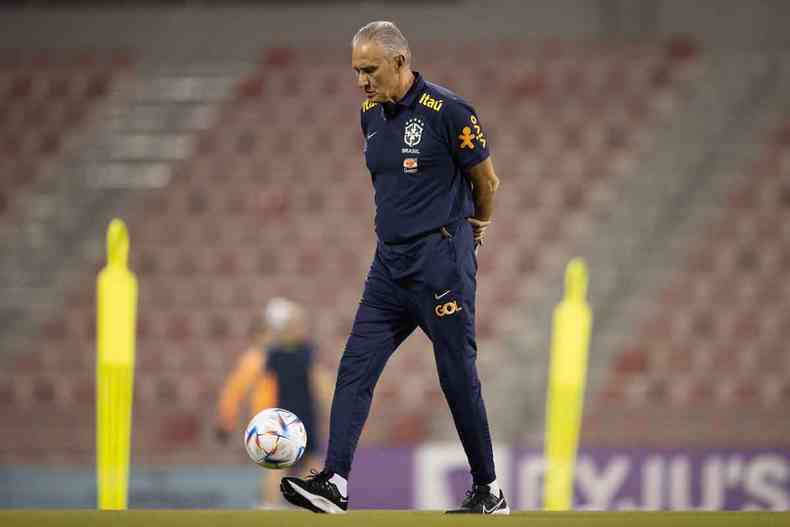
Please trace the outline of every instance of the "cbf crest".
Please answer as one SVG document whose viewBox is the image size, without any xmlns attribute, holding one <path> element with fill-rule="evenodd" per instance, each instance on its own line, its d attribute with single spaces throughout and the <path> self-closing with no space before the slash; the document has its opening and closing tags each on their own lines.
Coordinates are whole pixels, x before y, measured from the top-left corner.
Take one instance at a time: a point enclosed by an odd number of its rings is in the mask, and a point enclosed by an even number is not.
<svg viewBox="0 0 790 527">
<path fill-rule="evenodd" d="M 412 118 L 407 121 L 406 122 L 404 130 L 404 143 L 412 148 L 420 143 L 424 126 L 423 121 L 418 118 Z"/>
</svg>

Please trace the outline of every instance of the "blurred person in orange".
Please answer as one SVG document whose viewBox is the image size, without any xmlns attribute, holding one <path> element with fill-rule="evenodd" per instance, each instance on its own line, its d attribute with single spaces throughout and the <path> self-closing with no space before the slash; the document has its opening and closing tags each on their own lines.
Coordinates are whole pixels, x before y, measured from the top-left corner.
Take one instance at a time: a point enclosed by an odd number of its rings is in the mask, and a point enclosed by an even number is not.
<svg viewBox="0 0 790 527">
<path fill-rule="evenodd" d="M 238 432 L 239 416 L 246 402 L 249 418 L 265 408 L 279 407 L 291 411 L 301 419 L 307 431 L 307 445 L 302 460 L 288 471 L 317 466 L 321 463 L 316 456 L 322 434 L 317 430 L 318 414 L 332 397 L 333 381 L 314 361 L 315 346 L 308 336 L 309 332 L 305 309 L 299 304 L 290 300 L 278 297 L 269 301 L 253 328 L 249 347 L 242 353 L 233 369 L 223 383 L 218 406 L 216 427 L 217 437 L 224 442 L 232 434 Z M 284 505 L 279 490 L 279 472 L 266 469 L 262 475 L 260 493 L 260 508 L 279 508 Z"/>
</svg>

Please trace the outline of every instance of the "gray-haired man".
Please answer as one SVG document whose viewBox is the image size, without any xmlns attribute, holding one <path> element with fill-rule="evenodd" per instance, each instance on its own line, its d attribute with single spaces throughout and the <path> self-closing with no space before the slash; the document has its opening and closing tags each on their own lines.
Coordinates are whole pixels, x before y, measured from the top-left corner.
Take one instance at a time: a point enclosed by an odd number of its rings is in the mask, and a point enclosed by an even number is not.
<svg viewBox="0 0 790 527">
<path fill-rule="evenodd" d="M 418 325 L 432 341 L 440 382 L 471 468 L 473 487 L 460 509 L 448 512 L 506 514 L 510 511 L 496 480 L 489 428 L 476 367 L 477 352 L 474 322 L 477 262 L 476 250 L 484 241 L 493 210 L 493 195 L 499 185 L 489 153 L 487 139 L 473 107 L 451 91 L 427 81 L 411 68 L 411 53 L 406 39 L 392 22 L 373 22 L 361 28 L 352 41 L 352 66 L 367 100 L 362 104 L 361 123 L 365 141 L 365 157 L 375 188 L 377 248 L 348 342 L 340 363 L 331 413 L 329 446 L 323 471 L 305 478 L 283 478 L 280 489 L 290 502 L 316 512 L 345 512 L 348 503 L 347 482 L 356 445 L 370 408 L 374 387 L 390 355 Z"/>
</svg>

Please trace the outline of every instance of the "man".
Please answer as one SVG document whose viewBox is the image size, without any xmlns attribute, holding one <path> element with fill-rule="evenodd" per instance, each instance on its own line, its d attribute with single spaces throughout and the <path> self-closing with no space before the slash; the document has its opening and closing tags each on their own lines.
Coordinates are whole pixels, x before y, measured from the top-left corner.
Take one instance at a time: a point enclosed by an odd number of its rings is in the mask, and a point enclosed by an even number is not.
<svg viewBox="0 0 790 527">
<path fill-rule="evenodd" d="M 223 385 L 218 406 L 216 436 L 223 442 L 237 431 L 238 418 L 245 399 L 249 399 L 250 415 L 254 415 L 265 408 L 278 407 L 285 408 L 299 416 L 305 426 L 308 440 L 302 461 L 296 467 L 317 466 L 319 460 L 316 454 L 320 440 L 320 435 L 314 426 L 319 402 L 328 401 L 332 390 L 331 381 L 321 368 L 314 365 L 314 347 L 309 338 L 305 309 L 297 303 L 283 298 L 273 298 L 267 304 L 253 330 L 250 346 L 242 355 Z M 275 471 L 262 471 L 260 508 L 279 508 L 278 478 Z"/>
<path fill-rule="evenodd" d="M 340 363 L 330 418 L 330 436 L 324 470 L 305 479 L 285 477 L 280 488 L 288 501 L 316 512 L 342 512 L 348 509 L 347 481 L 355 448 L 370 407 L 374 387 L 390 355 L 418 325 L 432 341 L 441 385 L 471 468 L 473 487 L 460 509 L 448 512 L 510 514 L 505 498 L 496 481 L 489 428 L 477 373 L 475 330 L 476 250 L 485 240 L 486 229 L 491 223 L 493 196 L 499 185 L 489 156 L 487 139 L 473 108 L 453 92 L 426 81 L 418 72 L 412 72 L 409 45 L 397 27 L 390 22 L 371 22 L 359 30 L 352 41 L 352 66 L 367 100 L 362 104 L 361 125 L 365 140 L 365 158 L 375 187 L 377 248 L 348 342 Z"/>
</svg>

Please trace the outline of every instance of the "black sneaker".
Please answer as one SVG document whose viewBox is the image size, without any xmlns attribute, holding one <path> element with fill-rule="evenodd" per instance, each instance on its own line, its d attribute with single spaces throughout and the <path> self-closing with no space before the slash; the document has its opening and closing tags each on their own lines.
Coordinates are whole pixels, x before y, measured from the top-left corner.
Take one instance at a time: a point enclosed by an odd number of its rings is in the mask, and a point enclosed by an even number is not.
<svg viewBox="0 0 790 527">
<path fill-rule="evenodd" d="M 498 497 L 490 492 L 490 487 L 486 485 L 474 485 L 473 490 L 467 491 L 466 496 L 460 509 L 450 510 L 446 513 L 498 514 L 505 515 L 511 514 L 507 504 L 502 491 L 500 489 Z"/>
<path fill-rule="evenodd" d="M 329 480 L 335 474 L 327 471 L 317 472 L 311 470 L 311 474 L 304 479 L 293 477 L 282 477 L 280 488 L 285 499 L 294 505 L 319 513 L 343 513 L 347 511 L 348 499 L 341 495 L 336 485 Z"/>
</svg>

